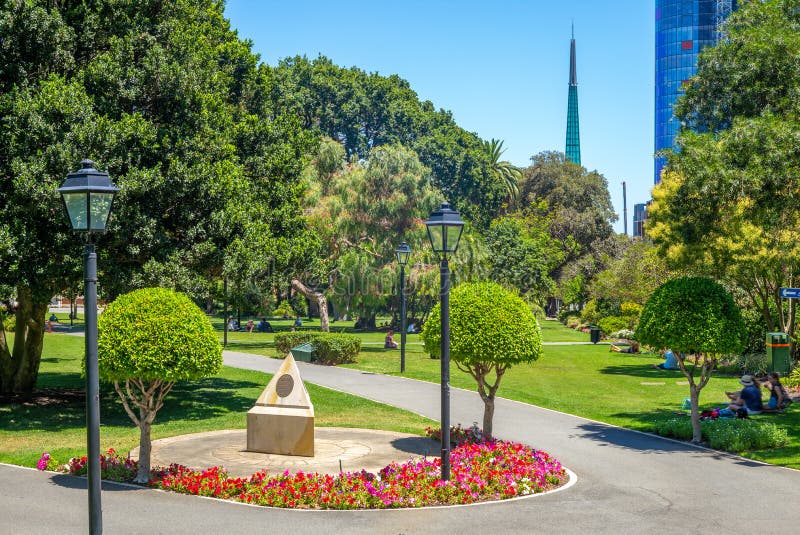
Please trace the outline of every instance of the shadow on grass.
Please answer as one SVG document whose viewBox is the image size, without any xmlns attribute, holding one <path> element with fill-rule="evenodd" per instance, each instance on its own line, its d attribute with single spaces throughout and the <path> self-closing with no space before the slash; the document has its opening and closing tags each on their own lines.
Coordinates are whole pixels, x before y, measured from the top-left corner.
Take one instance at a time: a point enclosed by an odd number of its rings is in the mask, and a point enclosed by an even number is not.
<svg viewBox="0 0 800 535">
<path fill-rule="evenodd" d="M 655 363 L 653 360 L 641 360 L 622 365 L 607 366 L 599 370 L 600 374 L 623 375 L 637 377 L 643 377 L 653 379 L 685 380 L 687 378 L 679 371 L 655 369 L 651 365 Z"/>
<path fill-rule="evenodd" d="M 222 378 L 215 377 L 197 381 L 178 383 L 169 394 L 165 400 L 163 408 L 158 412 L 157 421 L 161 424 L 173 421 L 193 421 L 233 413 L 245 412 L 250 409 L 264 385 L 249 381 L 234 381 Z M 45 406 L 26 404 L 12 404 L 9 411 L 0 411 L 0 428 L 10 431 L 56 431 L 86 427 L 85 404 L 82 400 Z M 100 397 L 101 405 L 101 423 L 106 426 L 130 426 L 130 420 L 123 407 L 118 395 L 111 385 L 102 384 Z M 58 386 L 65 387 L 64 374 L 61 374 Z M 247 389 L 252 389 L 252 392 L 242 393 Z"/>
</svg>

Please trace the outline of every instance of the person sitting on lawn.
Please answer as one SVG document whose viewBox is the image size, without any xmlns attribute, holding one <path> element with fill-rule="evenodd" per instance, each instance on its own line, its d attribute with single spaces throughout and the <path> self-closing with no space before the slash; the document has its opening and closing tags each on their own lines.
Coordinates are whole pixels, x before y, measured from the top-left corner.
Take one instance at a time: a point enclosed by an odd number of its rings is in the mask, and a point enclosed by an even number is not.
<svg viewBox="0 0 800 535">
<path fill-rule="evenodd" d="M 397 348 L 398 344 L 394 341 L 393 336 L 393 330 L 389 330 L 385 338 L 384 348 Z"/>
<path fill-rule="evenodd" d="M 258 324 L 257 328 L 258 332 L 273 332 L 273 329 L 271 325 L 265 318 L 261 318 L 261 319 Z"/>
<path fill-rule="evenodd" d="M 614 344 L 610 344 L 610 351 L 614 351 L 624 353 L 631 353 L 629 354 L 639 353 L 639 344 L 635 340 L 629 341 L 629 346 L 624 349 Z"/>
<path fill-rule="evenodd" d="M 676 370 L 679 368 L 677 359 L 673 351 L 669 349 L 665 349 L 662 353 L 665 359 L 663 363 L 657 365 L 655 364 L 652 366 L 655 368 L 665 370 Z"/>
<path fill-rule="evenodd" d="M 785 388 L 781 383 L 779 373 L 775 372 L 770 372 L 767 377 L 768 380 L 761 386 L 770 391 L 770 398 L 767 404 L 767 408 L 771 410 L 781 410 L 786 408 L 792 401 Z"/>
<path fill-rule="evenodd" d="M 228 326 L 228 331 L 232 332 L 237 331 L 238 331 L 238 326 L 236 320 L 233 318 L 231 318 L 229 323 Z"/>
<path fill-rule="evenodd" d="M 247 331 L 248 333 L 252 333 L 255 328 L 255 324 L 253 320 L 251 319 L 249 319 L 246 325 Z"/>
<path fill-rule="evenodd" d="M 58 322 L 58 318 L 55 313 L 52 313 L 50 317 L 49 316 L 49 321 L 52 322 Z"/>
<path fill-rule="evenodd" d="M 294 325 L 292 325 L 296 328 L 298 328 L 302 327 L 302 319 L 298 316 L 297 316 L 294 322 Z"/>
<path fill-rule="evenodd" d="M 761 394 L 757 381 L 751 375 L 743 375 L 739 381 L 744 387 L 740 392 L 725 392 L 731 401 L 727 409 L 735 412 L 740 409 L 745 409 L 748 415 L 760 414 L 763 409 Z"/>
</svg>

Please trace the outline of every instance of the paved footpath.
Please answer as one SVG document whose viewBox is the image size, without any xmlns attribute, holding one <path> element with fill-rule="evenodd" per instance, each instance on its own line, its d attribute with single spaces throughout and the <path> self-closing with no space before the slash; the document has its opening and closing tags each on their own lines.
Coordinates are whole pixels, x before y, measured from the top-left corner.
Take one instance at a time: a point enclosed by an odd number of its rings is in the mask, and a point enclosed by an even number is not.
<svg viewBox="0 0 800 535">
<path fill-rule="evenodd" d="M 800 471 L 770 466 L 516 402 L 498 399 L 494 419 L 496 436 L 520 441 L 553 454 L 578 476 L 577 484 L 564 491 L 532 498 L 472 506 L 393 511 L 302 511 L 259 508 L 176 494 L 104 484 L 103 515 L 105 533 L 291 533 L 450 534 L 454 533 L 635 534 L 725 534 L 755 529 L 764 534 L 794 532 L 800 520 Z M 87 532 L 85 480 L 0 465 L 0 534 L 34 533 L 53 534 Z M 305 381 L 358 395 L 439 419 L 439 385 L 352 370 L 299 363 L 300 373 Z M 452 422 L 468 425 L 482 419 L 482 403 L 475 392 L 451 389 Z M 281 361 L 243 353 L 225 352 L 225 365 L 273 373 Z"/>
</svg>

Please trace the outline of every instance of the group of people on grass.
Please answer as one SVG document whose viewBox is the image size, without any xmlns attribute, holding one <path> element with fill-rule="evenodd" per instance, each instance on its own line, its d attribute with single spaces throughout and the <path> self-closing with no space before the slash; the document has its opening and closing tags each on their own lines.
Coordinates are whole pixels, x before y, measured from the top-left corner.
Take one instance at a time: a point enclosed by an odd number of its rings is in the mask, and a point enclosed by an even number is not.
<svg viewBox="0 0 800 535">
<path fill-rule="evenodd" d="M 785 387 L 780 381 L 780 375 L 776 372 L 772 372 L 767 375 L 766 381 L 760 383 L 758 379 L 750 375 L 744 375 L 739 379 L 743 387 L 740 391 L 726 392 L 729 402 L 727 409 L 733 413 L 743 409 L 748 415 L 759 414 L 765 410 L 770 411 L 782 410 L 792 402 Z M 679 370 L 678 358 L 672 350 L 666 349 L 661 352 L 664 358 L 663 362 L 659 364 L 653 364 L 654 368 L 665 370 Z M 632 340 L 626 348 L 612 343 L 609 350 L 624 353 L 639 353 L 639 344 Z M 771 393 L 765 409 L 762 399 L 760 387 L 763 387 Z"/>
<path fill-rule="evenodd" d="M 770 392 L 770 397 L 766 405 L 766 410 L 771 411 L 782 410 L 792 402 L 784 386 L 780 381 L 780 375 L 776 372 L 772 372 L 767 375 L 767 380 L 762 384 L 754 377 L 750 375 L 744 375 L 740 378 L 740 382 L 743 386 L 742 390 L 735 392 L 725 392 L 730 401 L 727 409 L 733 412 L 741 410 L 746 411 L 748 415 L 759 414 L 765 410 L 761 394 L 760 385 Z"/>
<path fill-rule="evenodd" d="M 265 318 L 261 318 L 257 325 L 252 319 L 248 320 L 245 328 L 241 328 L 235 318 L 231 318 L 227 327 L 229 332 L 244 331 L 251 333 L 256 330 L 259 332 L 274 332 L 274 331 L 270 323 Z"/>
</svg>

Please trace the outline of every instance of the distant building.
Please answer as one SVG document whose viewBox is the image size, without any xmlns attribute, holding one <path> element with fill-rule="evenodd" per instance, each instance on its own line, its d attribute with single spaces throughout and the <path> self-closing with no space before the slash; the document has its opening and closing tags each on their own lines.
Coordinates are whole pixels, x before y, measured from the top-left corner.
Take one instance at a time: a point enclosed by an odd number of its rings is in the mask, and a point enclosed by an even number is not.
<svg viewBox="0 0 800 535">
<path fill-rule="evenodd" d="M 716 44 L 722 36 L 722 24 L 726 18 L 737 6 L 737 0 L 655 0 L 655 152 L 673 147 L 680 126 L 673 114 L 673 107 L 678 97 L 682 94 L 686 83 L 696 73 L 698 53 L 707 46 Z M 665 157 L 655 157 L 654 183 L 660 183 L 661 172 L 666 162 Z"/>
<path fill-rule="evenodd" d="M 647 219 L 647 210 L 650 204 L 649 200 L 647 203 L 639 203 L 634 205 L 633 224 L 633 237 L 645 237 L 645 223 Z"/>
<path fill-rule="evenodd" d="M 567 159 L 581 166 L 579 123 L 577 85 L 576 66 L 576 54 L 574 34 L 574 27 L 570 44 L 570 74 L 568 88 L 568 105 L 567 122 L 565 154 Z"/>
</svg>

